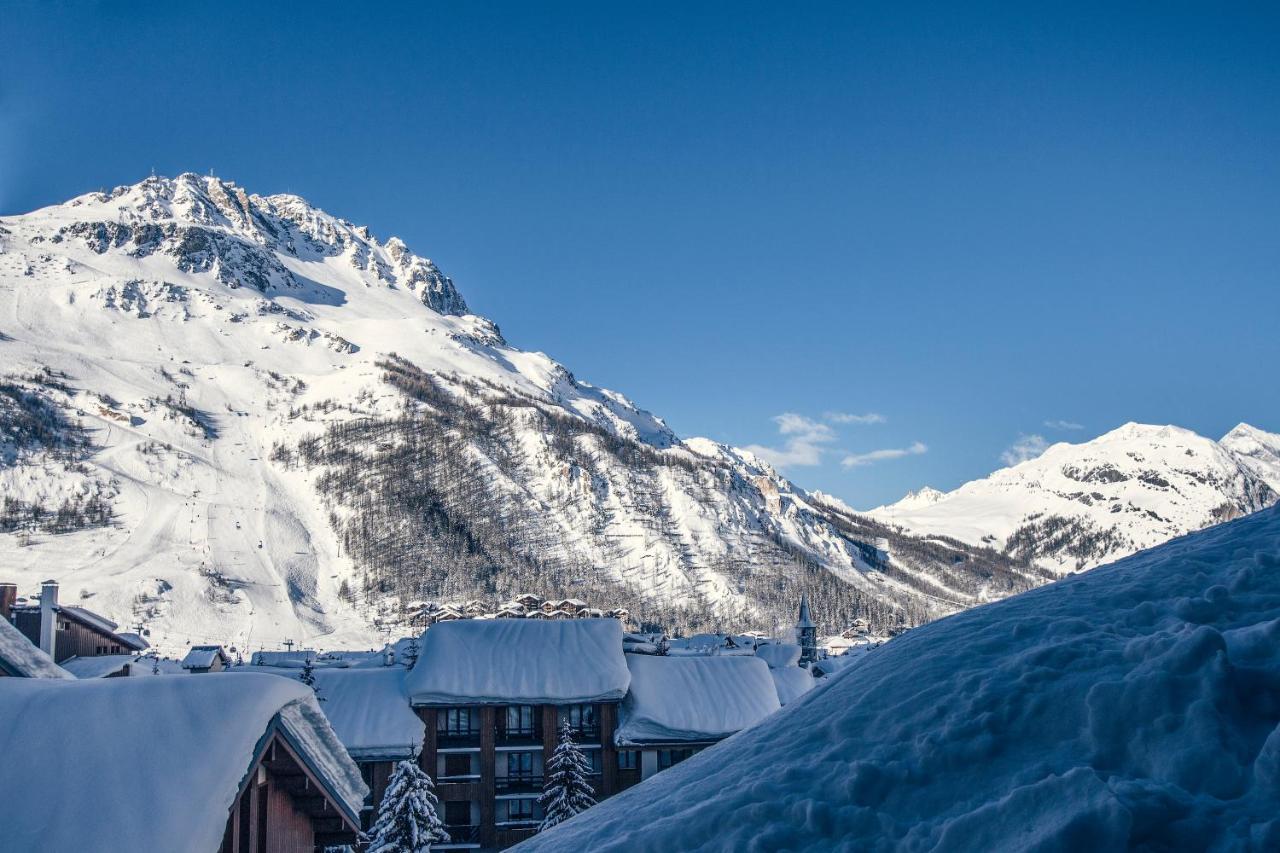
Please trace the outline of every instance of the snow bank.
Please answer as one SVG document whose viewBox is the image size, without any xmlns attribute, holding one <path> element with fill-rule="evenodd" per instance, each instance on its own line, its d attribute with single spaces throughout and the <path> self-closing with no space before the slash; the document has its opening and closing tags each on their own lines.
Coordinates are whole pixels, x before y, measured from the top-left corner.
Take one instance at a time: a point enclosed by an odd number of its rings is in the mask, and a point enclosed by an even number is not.
<svg viewBox="0 0 1280 853">
<path fill-rule="evenodd" d="M 660 656 L 631 654 L 626 656 L 631 676 L 631 687 L 622 706 L 616 740 L 618 745 L 717 740 L 758 723 L 781 706 L 766 663 L 753 656 Z"/>
<path fill-rule="evenodd" d="M 401 666 L 360 669 L 316 670 L 315 676 L 316 685 L 323 700 L 321 707 L 348 753 L 356 760 L 398 759 L 416 756 L 424 739 L 424 724 L 410 706 L 405 684 L 406 670 Z"/>
<path fill-rule="evenodd" d="M 12 624 L 6 619 L 0 617 L 0 672 L 13 677 L 62 679 L 74 678 L 73 676 L 57 665 L 51 658 L 35 645 Z"/>
<path fill-rule="evenodd" d="M 212 676 L 105 679 L 65 683 L 31 679 L 0 678 L 0 751 L 7 769 L 0 777 L 0 801 L 5 804 L 3 847 L 16 850 L 143 850 L 147 851 L 218 850 L 229 811 L 263 734 L 276 716 L 307 759 L 356 815 L 366 793 L 357 768 L 345 756 L 306 686 L 280 678 L 248 675 L 238 678 Z"/>
<path fill-rule="evenodd" d="M 681 764 L 521 846 L 520 850 L 665 851 L 775 850 L 808 851 L 971 850 L 1280 849 L 1280 509 L 1272 509 L 1174 541 L 1103 568 L 917 629 L 891 642 L 762 725 Z"/>
<path fill-rule="evenodd" d="M 408 692 L 414 705 L 451 704 L 567 704 L 619 700 L 626 694 L 630 678 L 623 654 L 621 625 L 616 619 L 583 619 L 560 621 L 496 619 L 446 622 L 432 626 L 423 636 L 421 654 L 406 680 Z"/>
</svg>

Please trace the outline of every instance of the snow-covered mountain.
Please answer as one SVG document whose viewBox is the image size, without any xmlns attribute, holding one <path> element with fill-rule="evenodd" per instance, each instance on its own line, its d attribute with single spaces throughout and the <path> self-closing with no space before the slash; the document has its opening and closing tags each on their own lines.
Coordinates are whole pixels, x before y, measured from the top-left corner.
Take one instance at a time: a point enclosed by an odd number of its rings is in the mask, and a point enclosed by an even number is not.
<svg viewBox="0 0 1280 853">
<path fill-rule="evenodd" d="M 1083 444 L 1053 444 L 1040 457 L 995 472 L 946 494 L 927 488 L 910 494 L 898 503 L 870 510 L 872 517 L 922 535 L 942 535 L 973 544 L 984 544 L 1058 572 L 1088 568 L 1158 544 L 1177 536 L 1256 511 L 1274 503 L 1280 493 L 1280 437 L 1241 423 L 1219 442 L 1173 426 L 1152 426 L 1130 423 Z"/>
<path fill-rule="evenodd" d="M 144 623 L 165 650 L 188 642 L 362 644 L 379 641 L 418 599 L 494 598 L 524 591 L 571 594 L 683 627 L 773 627 L 807 590 L 818 618 L 833 629 L 861 615 L 879 624 L 914 623 L 1044 582 L 1044 573 L 989 549 L 902 534 L 794 485 L 749 453 L 699 439 L 681 441 L 657 418 L 616 393 L 586 384 L 548 356 L 511 347 L 493 322 L 472 314 L 449 278 L 395 237 L 384 241 L 291 195 L 257 196 L 221 179 L 189 175 L 149 180 L 0 221 L 0 567 L 28 593 L 50 575 L 62 583 L 63 595 L 128 625 Z"/>
<path fill-rule="evenodd" d="M 1174 541 L 1092 572 L 939 621 L 893 640 L 761 723 L 515 847 L 522 853 L 584 849 L 600 853 L 714 853 L 745 850 L 832 851 L 1211 851 L 1280 849 L 1280 661 L 1275 654 L 1280 616 L 1280 511 L 1275 508 Z"/>
</svg>

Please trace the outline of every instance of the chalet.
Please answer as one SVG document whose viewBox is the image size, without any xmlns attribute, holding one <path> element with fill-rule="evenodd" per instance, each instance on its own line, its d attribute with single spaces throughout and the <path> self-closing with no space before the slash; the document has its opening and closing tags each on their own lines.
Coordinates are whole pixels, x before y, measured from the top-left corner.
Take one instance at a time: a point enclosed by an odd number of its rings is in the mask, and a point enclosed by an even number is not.
<svg viewBox="0 0 1280 853">
<path fill-rule="evenodd" d="M 0 773 L 0 802 L 5 803 L 4 848 L 16 850 L 62 850 L 214 851 L 225 853 L 290 853 L 356 842 L 360 807 L 368 791 L 307 687 L 278 677 L 254 674 L 197 679 L 171 677 L 57 682 L 41 679 L 0 679 L 0 750 L 9 772 Z"/>
<path fill-rule="evenodd" d="M 10 623 L 0 611 L 0 677 L 59 679 L 70 679 L 74 677 L 59 666 Z"/>
<path fill-rule="evenodd" d="M 201 673 L 220 672 L 230 665 L 231 660 L 227 654 L 220 645 L 196 645 L 191 648 L 181 662 L 181 667 L 191 673 Z"/>
<path fill-rule="evenodd" d="M 559 609 L 559 601 L 548 599 L 541 603 L 540 608 L 543 613 L 548 615 L 553 612 Z"/>
<path fill-rule="evenodd" d="M 59 663 L 74 657 L 86 657 L 127 654 L 147 649 L 148 644 L 137 635 L 118 631 L 117 624 L 84 608 L 58 604 L 58 583 L 51 580 L 43 582 L 38 605 L 10 604 L 13 624 L 33 643 Z"/>
<path fill-rule="evenodd" d="M 512 597 L 512 602 L 520 604 L 527 610 L 540 607 L 542 600 L 537 596 L 530 594 L 520 594 Z"/>
<path fill-rule="evenodd" d="M 614 735 L 618 709 L 630 679 L 622 652 L 621 629 L 615 620 L 577 620 L 562 617 L 563 621 L 519 619 L 472 620 L 439 624 L 425 632 L 420 657 L 406 679 L 408 698 L 425 729 L 419 764 L 435 780 L 442 816 L 453 842 L 432 849 L 502 849 L 533 835 L 542 816 L 537 800 L 543 785 L 543 769 L 556 746 L 559 723 L 567 722 L 591 764 L 597 798 L 607 797 L 621 789 Z"/>
<path fill-rule="evenodd" d="M 508 604 L 497 611 L 494 615 L 495 618 L 524 618 L 526 615 L 524 607 L 518 604 Z"/>
<path fill-rule="evenodd" d="M 750 728 L 781 707 L 766 661 L 752 655 L 696 655 L 676 656 L 626 654 L 631 686 L 621 707 L 619 724 L 615 736 L 622 784 L 634 784 L 743 729 Z"/>
</svg>

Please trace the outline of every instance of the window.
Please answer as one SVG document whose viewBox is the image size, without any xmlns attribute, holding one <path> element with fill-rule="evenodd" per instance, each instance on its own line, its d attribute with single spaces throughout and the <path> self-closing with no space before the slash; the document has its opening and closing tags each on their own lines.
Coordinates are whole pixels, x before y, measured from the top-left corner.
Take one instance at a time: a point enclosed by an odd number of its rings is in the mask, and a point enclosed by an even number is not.
<svg viewBox="0 0 1280 853">
<path fill-rule="evenodd" d="M 443 709 L 437 712 L 437 733 L 450 736 L 470 735 L 478 733 L 478 716 L 471 707 Z"/>
<path fill-rule="evenodd" d="M 694 750 L 690 748 L 681 748 L 677 749 L 666 749 L 658 750 L 658 770 L 664 770 L 690 757 L 694 754 Z"/>
<path fill-rule="evenodd" d="M 508 777 L 530 777 L 534 775 L 533 762 L 533 752 L 509 752 L 507 755 L 507 771 Z"/>
<path fill-rule="evenodd" d="M 599 724 L 595 706 L 588 704 L 572 705 L 566 708 L 566 717 L 571 729 L 580 733 L 596 733 L 599 729 Z"/>
<path fill-rule="evenodd" d="M 602 749 L 587 749 L 582 751 L 590 768 L 590 773 L 594 775 L 602 773 Z"/>
<path fill-rule="evenodd" d="M 444 756 L 445 765 L 444 774 L 447 777 L 455 777 L 471 775 L 471 758 L 470 754 L 464 753 L 446 753 Z"/>
<path fill-rule="evenodd" d="M 449 826 L 471 826 L 471 803 L 467 801 L 444 801 L 444 823 Z"/>
<path fill-rule="evenodd" d="M 635 750 L 620 750 L 618 753 L 618 766 L 620 770 L 637 770 L 639 767 L 639 751 Z"/>
<path fill-rule="evenodd" d="M 535 732 L 535 710 L 533 706 L 527 705 L 506 706 L 504 719 L 506 736 L 517 736 L 532 737 Z"/>
<path fill-rule="evenodd" d="M 507 814 L 506 819 L 509 821 L 532 821 L 534 818 L 534 799 L 510 799 L 505 801 L 507 805 Z"/>
</svg>

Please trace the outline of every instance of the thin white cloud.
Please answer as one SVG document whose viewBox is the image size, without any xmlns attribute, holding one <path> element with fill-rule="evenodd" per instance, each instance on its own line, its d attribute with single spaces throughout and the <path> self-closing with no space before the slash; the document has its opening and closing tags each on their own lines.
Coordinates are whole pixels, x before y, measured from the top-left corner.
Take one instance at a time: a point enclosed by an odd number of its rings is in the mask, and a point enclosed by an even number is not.
<svg viewBox="0 0 1280 853">
<path fill-rule="evenodd" d="M 1047 441 L 1041 436 L 1037 434 L 1022 435 L 1010 447 L 1003 451 L 1000 458 L 1006 466 L 1012 466 L 1039 457 L 1048 447 Z"/>
<path fill-rule="evenodd" d="M 830 426 L 796 413 L 784 413 L 773 418 L 778 427 L 779 433 L 786 438 L 783 448 L 776 448 L 759 445 L 748 445 L 746 449 L 775 467 L 804 466 L 814 466 L 820 463 L 822 455 L 827 448 L 823 446 L 836 440 L 836 435 Z"/>
<path fill-rule="evenodd" d="M 885 423 L 887 419 L 882 415 L 877 413 L 857 414 L 827 411 L 823 416 L 824 420 L 832 423 L 854 425 L 868 425 Z"/>
<path fill-rule="evenodd" d="M 928 449 L 924 443 L 918 441 L 905 448 L 895 448 L 874 450 L 866 453 L 846 455 L 840 462 L 845 468 L 869 465 L 876 462 L 900 458 L 911 455 L 918 455 L 926 453 Z"/>
<path fill-rule="evenodd" d="M 1051 429 L 1073 431 L 1085 429 L 1082 424 L 1064 420 L 1044 420 L 1043 425 Z"/>
</svg>

